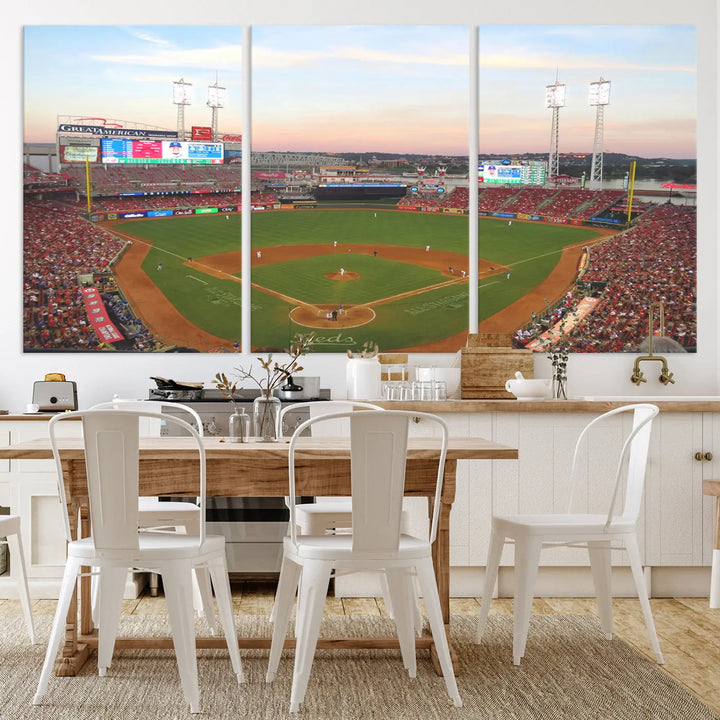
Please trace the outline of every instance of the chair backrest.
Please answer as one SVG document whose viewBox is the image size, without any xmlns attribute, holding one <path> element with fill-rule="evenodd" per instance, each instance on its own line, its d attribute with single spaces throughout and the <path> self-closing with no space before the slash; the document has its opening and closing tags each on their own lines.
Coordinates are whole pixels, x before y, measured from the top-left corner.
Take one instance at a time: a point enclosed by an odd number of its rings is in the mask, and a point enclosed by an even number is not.
<svg viewBox="0 0 720 720">
<path fill-rule="evenodd" d="M 65 413 L 51 417 L 48 426 L 49 436 L 58 475 L 58 489 L 64 514 L 67 541 L 72 541 L 67 510 L 67 503 L 62 471 L 61 457 L 56 436 L 56 423 L 79 418 L 82 422 L 84 451 L 92 533 L 96 549 L 134 548 L 138 546 L 138 519 L 140 420 L 149 417 L 158 417 L 157 413 L 146 410 L 98 409 Z M 199 545 L 205 541 L 206 462 L 205 452 L 200 435 L 189 423 L 172 415 L 160 414 L 160 419 L 183 429 L 193 439 L 198 451 L 199 467 L 200 532 Z"/>
<path fill-rule="evenodd" d="M 338 419 L 348 418 L 350 423 L 350 438 L 353 550 L 397 551 L 399 541 L 402 505 L 404 490 L 409 424 L 414 417 L 436 425 L 439 431 L 438 448 L 438 466 L 431 524 L 430 543 L 436 539 L 449 430 L 444 420 L 432 414 L 406 411 L 381 410 L 377 411 L 338 413 L 311 418 L 296 428 L 291 440 L 289 452 L 289 483 L 290 497 L 295 497 L 295 458 L 296 446 L 303 431 L 317 423 L 326 422 L 336 423 Z M 298 541 L 294 506 L 291 505 L 291 537 L 294 544 Z"/>
<path fill-rule="evenodd" d="M 174 402 L 167 402 L 160 400 L 151 400 L 129 399 L 114 397 L 111 401 L 100 403 L 92 406 L 90 410 L 103 409 L 134 410 L 146 410 L 154 416 L 160 416 L 166 409 L 180 410 L 188 414 L 194 422 L 199 435 L 203 436 L 203 425 L 202 420 L 196 410 L 190 406 Z"/>
<path fill-rule="evenodd" d="M 597 417 L 585 427 L 578 438 L 572 462 L 570 490 L 568 500 L 568 512 L 571 512 L 574 492 L 577 481 L 577 462 L 583 445 L 593 428 L 611 417 L 625 413 L 633 412 L 633 421 L 632 428 L 625 439 L 619 455 L 615 473 L 613 489 L 608 509 L 606 528 L 610 525 L 616 514 L 616 507 L 621 490 L 623 470 L 627 466 L 626 478 L 625 501 L 620 517 L 624 520 L 636 522 L 639 516 L 642 500 L 651 432 L 653 420 L 660 410 L 657 406 L 645 403 L 624 406 L 611 410 Z"/>
<path fill-rule="evenodd" d="M 322 401 L 296 402 L 283 404 L 277 420 L 277 437 L 283 437 L 285 433 L 284 421 L 288 412 L 295 412 L 302 409 L 308 409 L 310 418 L 333 413 L 349 413 L 355 408 L 361 408 L 371 410 L 383 410 L 380 406 L 365 402 L 334 400 Z M 313 434 L 319 434 L 339 436 L 349 435 L 349 424 L 346 420 L 338 419 L 337 424 L 327 424 L 315 428 Z M 286 434 L 291 437 L 292 431 Z"/>
</svg>

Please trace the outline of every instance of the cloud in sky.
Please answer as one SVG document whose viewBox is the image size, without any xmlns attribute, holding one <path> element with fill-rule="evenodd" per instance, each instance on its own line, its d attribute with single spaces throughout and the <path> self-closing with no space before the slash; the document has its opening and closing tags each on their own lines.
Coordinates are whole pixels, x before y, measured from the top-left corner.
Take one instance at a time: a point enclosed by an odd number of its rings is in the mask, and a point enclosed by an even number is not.
<svg viewBox="0 0 720 720">
<path fill-rule="evenodd" d="M 284 148 L 313 149 L 406 152 L 465 153 L 467 146 L 469 28 L 462 26 L 306 26 L 261 26 L 253 28 L 253 137 L 256 149 Z M 612 80 L 612 101 L 606 112 L 606 135 L 618 143 L 616 151 L 634 153 L 633 147 L 653 148 L 653 154 L 682 158 L 695 143 L 696 63 L 695 29 L 690 26 L 497 26 L 480 28 L 480 149 L 486 152 L 544 151 L 548 143 L 550 115 L 544 104 L 544 87 L 558 79 L 567 85 L 568 100 L 561 112 L 561 151 L 591 151 L 594 109 L 587 106 L 588 84 L 602 77 Z M 241 132 L 242 72 L 241 28 L 237 26 L 26 26 L 25 31 L 25 127 L 27 140 L 53 141 L 58 115 L 103 116 L 174 129 L 177 111 L 171 100 L 172 83 L 182 78 L 194 85 L 194 103 L 186 109 L 186 124 L 210 124 L 204 89 L 216 80 L 228 89 L 228 104 L 220 113 L 220 129 L 225 132 Z"/>
</svg>

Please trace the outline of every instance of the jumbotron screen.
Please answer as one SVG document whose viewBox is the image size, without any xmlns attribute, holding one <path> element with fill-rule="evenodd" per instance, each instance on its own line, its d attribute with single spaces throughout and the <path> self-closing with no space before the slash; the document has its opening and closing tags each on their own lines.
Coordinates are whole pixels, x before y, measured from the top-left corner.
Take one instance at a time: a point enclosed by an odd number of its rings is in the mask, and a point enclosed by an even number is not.
<svg viewBox="0 0 720 720">
<path fill-rule="evenodd" d="M 486 184 L 501 184 L 544 185 L 546 180 L 546 167 L 545 163 L 515 165 L 510 165 L 499 163 L 486 162 L 478 166 L 478 182 Z"/>
<path fill-rule="evenodd" d="M 101 138 L 101 162 L 109 164 L 223 164 L 224 148 L 222 143 L 183 142 L 174 140 L 140 140 L 124 138 Z"/>
</svg>

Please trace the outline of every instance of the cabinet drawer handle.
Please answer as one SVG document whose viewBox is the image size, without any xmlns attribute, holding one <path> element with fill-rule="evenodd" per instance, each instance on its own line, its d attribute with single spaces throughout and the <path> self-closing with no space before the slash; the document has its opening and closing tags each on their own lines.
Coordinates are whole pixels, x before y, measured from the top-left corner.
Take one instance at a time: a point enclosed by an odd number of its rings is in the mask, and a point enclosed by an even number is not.
<svg viewBox="0 0 720 720">
<path fill-rule="evenodd" d="M 695 460 L 698 461 L 702 461 L 703 457 L 702 453 L 700 452 L 696 452 L 694 455 Z"/>
<path fill-rule="evenodd" d="M 705 460 L 710 461 L 712 461 L 713 457 L 713 456 L 712 452 L 706 452 L 704 456 Z"/>
</svg>

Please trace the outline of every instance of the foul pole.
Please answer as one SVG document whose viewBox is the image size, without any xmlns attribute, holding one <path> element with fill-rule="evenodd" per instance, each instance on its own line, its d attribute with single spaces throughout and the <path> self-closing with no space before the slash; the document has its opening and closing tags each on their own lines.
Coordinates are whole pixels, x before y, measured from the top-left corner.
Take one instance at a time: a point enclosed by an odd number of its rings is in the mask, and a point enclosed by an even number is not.
<svg viewBox="0 0 720 720">
<path fill-rule="evenodd" d="M 632 161 L 630 167 L 628 190 L 627 213 L 627 219 L 626 224 L 629 225 L 630 223 L 632 207 L 634 189 L 634 185 L 636 165 L 636 161 Z"/>
<path fill-rule="evenodd" d="M 91 173 L 89 161 L 86 156 L 85 164 L 86 188 L 87 203 L 87 207 L 88 215 L 92 212 L 92 196 L 91 189 L 92 185 L 91 180 Z"/>
</svg>

